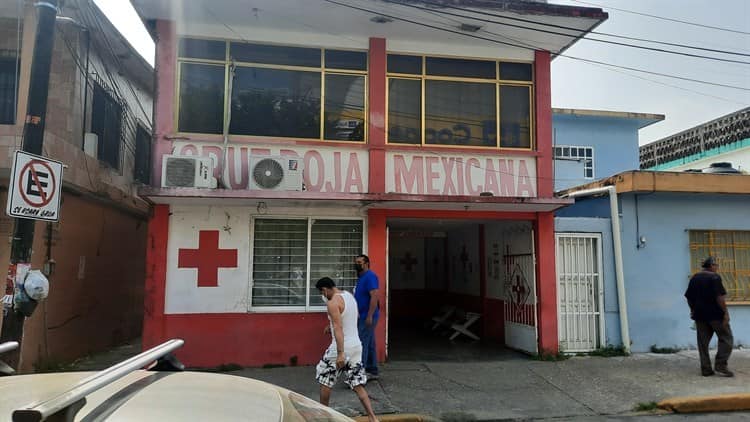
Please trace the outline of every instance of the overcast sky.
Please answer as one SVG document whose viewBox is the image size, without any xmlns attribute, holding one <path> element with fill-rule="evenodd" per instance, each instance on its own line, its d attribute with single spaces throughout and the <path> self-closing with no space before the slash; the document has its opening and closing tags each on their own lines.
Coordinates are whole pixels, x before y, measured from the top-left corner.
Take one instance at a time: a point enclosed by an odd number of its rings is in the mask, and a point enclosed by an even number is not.
<svg viewBox="0 0 750 422">
<path fill-rule="evenodd" d="M 552 63 L 552 101 L 554 107 L 610 110 L 664 114 L 666 120 L 640 131 L 640 144 L 648 143 L 750 105 L 750 91 L 707 85 L 618 69 L 613 70 L 572 60 L 564 57 L 558 57 Z M 595 31 L 750 54 L 750 35 L 699 27 L 642 16 L 615 10 L 611 7 L 750 33 L 750 0 L 586 0 L 588 5 L 579 0 L 551 0 L 550 3 L 584 6 L 598 5 L 609 13 L 609 19 Z M 750 89 L 750 65 L 728 63 L 639 50 L 583 40 L 563 54 L 662 73 Z M 154 48 L 153 43 L 128 0 L 94 0 L 97 4 L 146 59 L 153 64 Z M 750 62 L 750 57 L 721 55 L 721 57 Z M 692 53 L 709 55 L 714 53 L 688 51 Z M 678 49 L 673 47 L 660 47 L 667 49 Z M 617 41 L 634 43 L 626 40 Z"/>
</svg>

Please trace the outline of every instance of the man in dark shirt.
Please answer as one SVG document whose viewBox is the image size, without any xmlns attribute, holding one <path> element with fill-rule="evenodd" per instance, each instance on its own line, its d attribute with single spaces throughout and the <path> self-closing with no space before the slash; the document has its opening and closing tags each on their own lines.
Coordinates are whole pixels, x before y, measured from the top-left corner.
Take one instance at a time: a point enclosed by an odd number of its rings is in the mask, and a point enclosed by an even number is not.
<svg viewBox="0 0 750 422">
<path fill-rule="evenodd" d="M 695 322 L 697 333 L 697 343 L 700 357 L 702 376 L 711 376 L 715 373 L 732 378 L 733 374 L 728 368 L 728 360 L 731 354 L 733 345 L 733 337 L 729 322 L 729 315 L 726 304 L 726 291 L 722 283 L 722 279 L 716 272 L 718 265 L 714 257 L 708 257 L 702 264 L 703 270 L 695 274 L 691 279 L 685 295 L 691 311 L 691 317 Z M 718 339 L 718 349 L 715 359 L 714 370 L 712 367 L 708 347 L 715 332 Z"/>
</svg>

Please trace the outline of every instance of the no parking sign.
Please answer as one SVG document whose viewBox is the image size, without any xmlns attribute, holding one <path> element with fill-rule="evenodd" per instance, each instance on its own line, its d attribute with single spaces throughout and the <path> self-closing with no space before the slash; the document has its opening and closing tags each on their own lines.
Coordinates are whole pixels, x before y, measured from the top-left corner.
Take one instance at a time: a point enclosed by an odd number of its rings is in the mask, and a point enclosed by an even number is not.
<svg viewBox="0 0 750 422">
<path fill-rule="evenodd" d="M 10 182 L 6 212 L 9 216 L 14 217 L 58 222 L 61 195 L 63 163 L 22 151 L 16 151 L 13 162 L 12 177 Z"/>
</svg>

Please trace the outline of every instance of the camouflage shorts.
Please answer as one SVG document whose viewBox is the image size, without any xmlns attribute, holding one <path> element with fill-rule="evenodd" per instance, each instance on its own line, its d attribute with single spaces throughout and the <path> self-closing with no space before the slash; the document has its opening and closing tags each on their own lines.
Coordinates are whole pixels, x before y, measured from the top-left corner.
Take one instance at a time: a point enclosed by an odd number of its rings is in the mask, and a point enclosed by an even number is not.
<svg viewBox="0 0 750 422">
<path fill-rule="evenodd" d="M 327 351 L 316 367 L 316 379 L 318 383 L 327 387 L 332 388 L 335 384 L 341 374 L 345 376 L 344 381 L 347 386 L 352 389 L 360 385 L 365 385 L 367 382 L 366 372 L 363 364 L 361 361 L 361 350 L 352 360 L 348 353 L 345 365 L 340 369 L 336 369 L 336 354 Z"/>
</svg>

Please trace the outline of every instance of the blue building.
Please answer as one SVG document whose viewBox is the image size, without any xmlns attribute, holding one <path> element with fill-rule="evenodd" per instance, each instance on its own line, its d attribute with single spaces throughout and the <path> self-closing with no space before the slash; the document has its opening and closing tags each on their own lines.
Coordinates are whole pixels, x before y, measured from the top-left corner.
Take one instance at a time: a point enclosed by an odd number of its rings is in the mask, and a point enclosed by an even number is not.
<svg viewBox="0 0 750 422">
<path fill-rule="evenodd" d="M 691 275 L 699 270 L 701 260 L 708 255 L 717 256 L 720 265 L 719 270 L 727 290 L 736 344 L 748 344 L 750 340 L 750 225 L 746 217 L 750 206 L 750 175 L 638 171 L 638 153 L 637 130 L 650 115 L 633 115 L 632 119 L 581 116 L 581 112 L 573 111 L 568 114 L 555 113 L 556 148 L 574 145 L 578 148 L 592 148 L 594 175 L 589 183 L 570 187 L 573 174 L 569 163 L 556 159 L 556 186 L 566 186 L 557 195 L 576 198 L 575 204 L 557 212 L 555 221 L 557 270 L 558 330 L 561 350 L 569 352 L 587 351 L 608 345 L 626 345 L 632 352 L 645 352 L 654 347 L 695 348 L 695 332 L 683 294 Z M 584 166 L 588 158 L 584 149 Z"/>
<path fill-rule="evenodd" d="M 750 175 L 639 171 L 628 171 L 600 181 L 561 192 L 562 196 L 579 196 L 574 205 L 559 211 L 556 218 L 558 288 L 560 347 L 572 351 L 623 343 L 622 328 L 628 331 L 625 337 L 634 352 L 647 352 L 653 347 L 692 348 L 696 346 L 695 332 L 683 294 L 691 275 L 700 270 L 700 263 L 708 255 L 716 256 L 726 290 L 736 345 L 750 343 L 750 222 L 747 217 L 750 206 Z M 615 198 L 619 240 L 612 229 L 611 200 L 607 197 L 613 194 Z M 621 255 L 622 282 L 618 283 L 617 249 Z M 626 320 L 621 320 L 621 308 L 627 309 Z"/>
<path fill-rule="evenodd" d="M 556 191 L 591 182 L 620 172 L 639 168 L 638 130 L 663 120 L 665 116 L 655 114 L 553 108 L 553 138 L 555 158 L 554 173 Z"/>
</svg>

